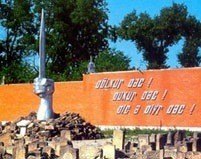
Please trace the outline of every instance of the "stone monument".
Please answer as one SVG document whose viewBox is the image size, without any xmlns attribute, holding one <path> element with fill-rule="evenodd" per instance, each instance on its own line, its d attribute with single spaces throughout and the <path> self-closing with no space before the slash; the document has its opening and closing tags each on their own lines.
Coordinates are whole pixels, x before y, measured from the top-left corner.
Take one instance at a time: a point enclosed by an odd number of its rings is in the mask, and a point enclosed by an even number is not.
<svg viewBox="0 0 201 159">
<path fill-rule="evenodd" d="M 95 73 L 95 65 L 92 59 L 92 56 L 90 56 L 90 61 L 88 65 L 88 73 Z"/>
<path fill-rule="evenodd" d="M 54 81 L 45 77 L 45 27 L 44 16 L 44 12 L 42 9 L 41 22 L 40 31 L 39 50 L 39 75 L 38 77 L 34 79 L 34 93 L 41 98 L 39 108 L 37 114 L 37 119 L 40 120 L 46 120 L 54 117 L 54 114 L 52 106 L 52 97 L 54 90 Z"/>
<path fill-rule="evenodd" d="M 5 76 L 3 76 L 2 79 L 1 85 L 4 85 L 5 83 Z"/>
</svg>

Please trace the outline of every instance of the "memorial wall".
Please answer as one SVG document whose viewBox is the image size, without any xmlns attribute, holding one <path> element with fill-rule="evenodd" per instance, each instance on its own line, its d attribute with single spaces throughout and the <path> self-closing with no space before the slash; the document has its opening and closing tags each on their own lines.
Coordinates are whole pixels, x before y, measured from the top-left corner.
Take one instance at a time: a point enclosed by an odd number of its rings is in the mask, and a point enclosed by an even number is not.
<svg viewBox="0 0 201 159">
<path fill-rule="evenodd" d="M 69 111 L 78 113 L 85 119 L 93 124 L 105 127 L 115 126 L 138 127 L 184 128 L 189 129 L 201 130 L 201 81 L 201 68 L 189 68 L 185 69 L 174 69 L 160 70 L 138 71 L 109 72 L 105 73 L 96 73 L 83 76 L 83 81 L 73 82 L 59 82 L 55 83 L 55 89 L 53 107 L 55 112 L 62 113 Z M 13 120 L 28 114 L 32 111 L 37 111 L 39 103 L 39 99 L 33 93 L 33 84 L 12 84 L 10 85 L 0 85 L 0 120 Z"/>
</svg>

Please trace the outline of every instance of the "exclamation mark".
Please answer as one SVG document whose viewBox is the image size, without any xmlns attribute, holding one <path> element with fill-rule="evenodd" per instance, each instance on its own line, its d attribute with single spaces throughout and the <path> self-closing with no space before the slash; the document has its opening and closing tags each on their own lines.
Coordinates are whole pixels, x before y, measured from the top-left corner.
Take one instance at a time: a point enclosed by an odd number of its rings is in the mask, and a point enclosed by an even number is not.
<svg viewBox="0 0 201 159">
<path fill-rule="evenodd" d="M 190 110 L 190 114 L 191 116 L 196 106 L 196 104 L 193 104 L 193 105 Z"/>
<path fill-rule="evenodd" d="M 163 94 L 162 99 L 163 100 L 164 100 L 168 92 L 167 89 L 166 89 Z"/>
<path fill-rule="evenodd" d="M 152 76 L 149 80 L 147 85 L 148 87 L 149 88 L 153 80 Z"/>
</svg>

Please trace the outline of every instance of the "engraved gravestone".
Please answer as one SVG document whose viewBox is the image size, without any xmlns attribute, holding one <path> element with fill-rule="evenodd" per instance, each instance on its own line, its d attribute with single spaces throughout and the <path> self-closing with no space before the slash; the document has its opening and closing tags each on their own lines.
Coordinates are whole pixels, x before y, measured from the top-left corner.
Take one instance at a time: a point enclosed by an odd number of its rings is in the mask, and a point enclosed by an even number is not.
<svg viewBox="0 0 201 159">
<path fill-rule="evenodd" d="M 102 148 L 103 152 L 103 158 L 114 159 L 115 159 L 115 146 L 109 143 L 105 144 Z"/>
<path fill-rule="evenodd" d="M 124 146 L 125 138 L 125 133 L 121 130 L 114 130 L 113 133 L 113 145 L 114 145 L 116 149 L 122 150 Z"/>
<path fill-rule="evenodd" d="M 46 120 L 54 117 L 54 114 L 52 106 L 52 97 L 54 90 L 54 81 L 45 77 L 45 28 L 44 15 L 44 11 L 42 10 L 41 22 L 40 33 L 39 53 L 40 60 L 39 61 L 39 75 L 38 77 L 34 79 L 34 93 L 40 97 L 41 99 L 39 107 L 37 114 L 37 119 L 40 120 Z"/>
<path fill-rule="evenodd" d="M 139 135 L 138 138 L 138 145 L 141 150 L 142 146 L 147 145 L 149 145 L 149 135 L 147 134 L 142 134 L 144 135 Z"/>
<path fill-rule="evenodd" d="M 169 145 L 173 145 L 174 141 L 173 143 L 173 135 L 171 131 L 169 131 L 167 135 L 167 143 L 165 144 Z"/>
</svg>

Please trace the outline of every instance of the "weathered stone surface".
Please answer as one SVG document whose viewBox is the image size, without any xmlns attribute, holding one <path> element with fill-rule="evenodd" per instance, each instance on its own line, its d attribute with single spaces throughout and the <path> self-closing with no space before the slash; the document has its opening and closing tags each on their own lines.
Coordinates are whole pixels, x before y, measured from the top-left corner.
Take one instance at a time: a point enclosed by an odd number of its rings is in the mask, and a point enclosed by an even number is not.
<svg viewBox="0 0 201 159">
<path fill-rule="evenodd" d="M 53 124 L 49 125 L 45 125 L 44 129 L 47 130 L 54 130 L 54 128 L 55 128 Z"/>
<path fill-rule="evenodd" d="M 68 144 L 67 140 L 59 137 L 55 137 L 51 139 L 53 140 L 47 144 L 54 149 L 55 149 L 55 154 L 59 156 L 60 154 L 60 147 L 62 146 L 66 146 Z"/>
<path fill-rule="evenodd" d="M 198 133 L 196 132 L 193 133 L 192 146 L 192 151 L 195 152 L 197 151 L 197 147 Z"/>
<path fill-rule="evenodd" d="M 6 149 L 6 153 L 13 155 L 15 154 L 16 148 L 17 147 L 10 145 L 12 146 L 7 146 Z"/>
<path fill-rule="evenodd" d="M 173 145 L 174 141 L 173 140 L 173 135 L 171 131 L 169 131 L 167 137 L 167 143 L 165 144 L 169 145 Z"/>
<path fill-rule="evenodd" d="M 176 145 L 179 141 L 183 141 L 183 140 L 185 137 L 185 131 L 176 131 L 174 134 L 174 143 L 175 147 Z"/>
<path fill-rule="evenodd" d="M 78 159 L 78 151 L 70 146 L 62 146 L 61 149 L 60 154 L 60 158 L 58 159 L 67 159 L 65 158 L 72 159 Z"/>
<path fill-rule="evenodd" d="M 80 147 L 84 146 L 85 145 L 93 145 L 95 143 L 99 145 L 100 147 L 107 144 L 107 143 L 111 143 L 112 145 L 112 139 L 110 138 L 104 138 L 106 139 L 91 140 L 75 140 L 73 141 L 72 139 L 72 142 L 73 148 L 80 149 Z"/>
<path fill-rule="evenodd" d="M 152 151 L 152 149 L 151 145 L 142 145 L 141 148 L 141 150 L 143 154 L 148 151 Z"/>
<path fill-rule="evenodd" d="M 148 156 L 141 154 L 139 154 L 134 157 L 137 159 L 146 159 L 147 157 Z"/>
<path fill-rule="evenodd" d="M 4 133 L 0 135 L 0 142 L 3 142 L 5 147 L 6 146 L 12 145 L 11 133 Z"/>
<path fill-rule="evenodd" d="M 67 130 L 61 130 L 61 135 L 59 135 L 63 138 L 64 138 L 68 140 L 72 140 L 72 138 L 71 131 Z"/>
<path fill-rule="evenodd" d="M 20 146 L 18 147 L 16 147 L 16 152 L 14 158 L 15 159 L 25 159 L 26 153 L 26 151 L 24 147 Z"/>
<path fill-rule="evenodd" d="M 38 142 L 33 142 L 29 144 L 28 145 L 28 152 L 33 151 L 35 151 L 38 147 Z"/>
<path fill-rule="evenodd" d="M 148 159 L 163 159 L 163 151 L 161 150 L 157 150 L 159 151 L 150 151 L 146 152 L 146 157 L 147 155 Z"/>
<path fill-rule="evenodd" d="M 26 134 L 27 128 L 27 126 L 32 122 L 29 120 L 22 120 L 17 123 L 16 124 L 19 128 L 20 126 L 20 135 L 24 136 Z"/>
<path fill-rule="evenodd" d="M 185 159 L 185 153 L 179 152 L 177 152 L 177 156 L 176 159 Z"/>
<path fill-rule="evenodd" d="M 54 149 L 52 147 L 48 146 L 44 147 L 42 150 L 42 154 L 44 154 L 48 157 L 52 157 L 50 156 L 54 155 Z"/>
<path fill-rule="evenodd" d="M 69 152 L 65 152 L 65 154 L 64 154 L 60 157 L 58 158 L 61 159 L 76 159 L 76 158 L 73 154 Z"/>
<path fill-rule="evenodd" d="M 10 128 L 10 129 L 13 133 L 16 129 L 17 125 L 15 123 L 11 123 Z"/>
<path fill-rule="evenodd" d="M 48 143 L 44 141 L 40 141 L 38 144 L 39 149 L 40 148 L 43 148 L 47 146 L 48 144 Z"/>
<path fill-rule="evenodd" d="M 149 137 L 149 142 L 151 143 L 155 143 L 156 141 L 156 134 L 151 134 Z"/>
<path fill-rule="evenodd" d="M 187 152 L 185 156 L 186 158 L 187 159 L 201 159 L 201 152 L 189 152 L 191 151 Z"/>
<path fill-rule="evenodd" d="M 61 146 L 59 143 L 59 142 L 55 144 L 55 155 L 60 156 L 60 154 L 61 148 L 60 150 Z"/>
<path fill-rule="evenodd" d="M 187 146 L 185 145 L 180 145 L 178 148 L 178 152 L 185 153 L 187 152 Z"/>
<path fill-rule="evenodd" d="M 124 146 L 125 139 L 125 135 L 123 131 L 121 130 L 114 130 L 113 133 L 113 145 L 114 145 L 116 149 L 122 150 Z"/>
<path fill-rule="evenodd" d="M 23 138 L 15 141 L 15 146 L 18 147 L 23 147 L 25 144 L 25 139 Z"/>
<path fill-rule="evenodd" d="M 192 158 L 193 156 L 193 152 L 190 151 L 185 154 L 186 159 L 194 159 Z"/>
<path fill-rule="evenodd" d="M 41 159 L 42 155 L 40 149 L 36 149 L 36 150 L 28 152 L 27 155 L 34 156 L 35 156 L 35 159 Z"/>
<path fill-rule="evenodd" d="M 0 155 L 4 156 L 6 152 L 6 150 L 4 146 L 0 146 Z"/>
<path fill-rule="evenodd" d="M 10 122 L 7 121 L 1 121 L 1 125 L 4 127 Z"/>
<path fill-rule="evenodd" d="M 138 146 L 141 150 L 142 146 L 147 145 L 149 145 L 149 136 L 145 134 L 146 135 L 139 135 L 138 138 Z"/>
<path fill-rule="evenodd" d="M 101 157 L 101 149 L 90 145 L 85 145 L 87 146 L 82 146 L 79 150 L 79 159 L 95 159 L 93 158 L 100 159 Z"/>
<path fill-rule="evenodd" d="M 53 149 L 57 148 L 56 147 L 56 143 L 57 144 L 54 140 L 49 142 L 48 141 L 48 146 L 49 146 Z"/>
<path fill-rule="evenodd" d="M 157 134 L 156 137 L 156 150 L 160 150 L 160 144 L 161 134 Z"/>
<path fill-rule="evenodd" d="M 107 144 L 102 147 L 103 153 L 103 158 L 111 159 L 115 159 L 115 146 L 111 144 Z"/>
<path fill-rule="evenodd" d="M 167 157 L 171 158 L 176 159 L 177 155 L 177 149 L 174 147 L 165 147 L 164 152 L 164 157 L 166 157 L 169 158 Z"/>
<path fill-rule="evenodd" d="M 33 155 L 30 155 L 26 158 L 29 159 L 36 159 L 38 158 Z"/>
</svg>

